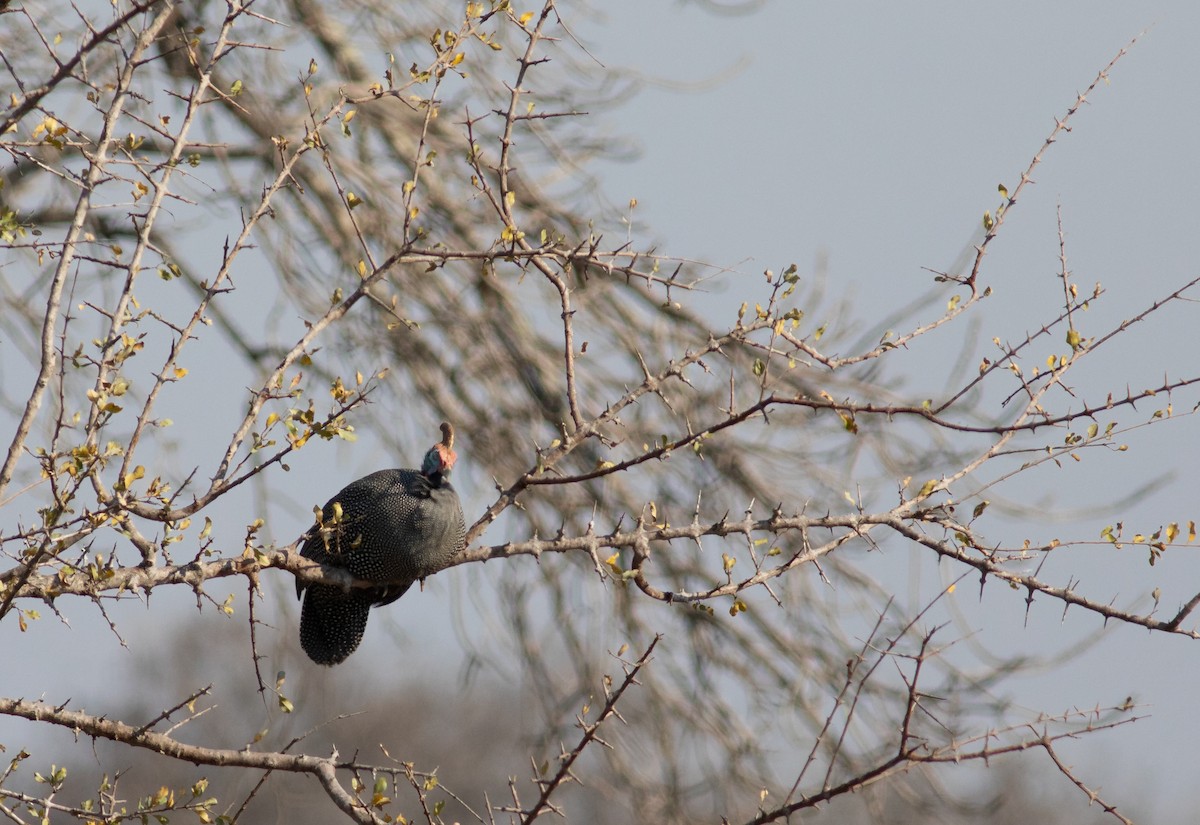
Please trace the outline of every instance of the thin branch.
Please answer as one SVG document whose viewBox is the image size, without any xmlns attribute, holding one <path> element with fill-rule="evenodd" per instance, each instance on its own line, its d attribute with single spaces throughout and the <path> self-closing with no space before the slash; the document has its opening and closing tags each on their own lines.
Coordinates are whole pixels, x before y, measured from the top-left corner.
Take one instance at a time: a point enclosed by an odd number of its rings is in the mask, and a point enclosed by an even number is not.
<svg viewBox="0 0 1200 825">
<path fill-rule="evenodd" d="M 105 739 L 148 750 L 171 758 L 196 764 L 309 774 L 315 777 L 338 807 L 356 822 L 377 825 L 383 821 L 356 801 L 337 781 L 335 770 L 353 768 L 355 763 L 304 755 L 204 747 L 180 742 L 168 736 L 144 729 L 135 728 L 122 722 L 77 711 L 56 708 L 44 702 L 32 702 L 21 699 L 0 698 L 0 714 L 53 724 L 94 738 Z"/>
<path fill-rule="evenodd" d="M 521 825 L 528 825 L 536 820 L 544 811 L 551 810 L 561 814 L 560 810 L 550 802 L 550 796 L 567 781 L 578 781 L 571 772 L 571 768 L 588 745 L 599 740 L 597 735 L 600 727 L 606 720 L 615 715 L 619 717 L 616 707 L 626 690 L 637 683 L 637 675 L 649 661 L 652 652 L 662 637 L 656 635 L 636 662 L 626 667 L 625 678 L 615 691 L 610 691 L 607 680 L 605 684 L 606 703 L 593 722 L 587 722 L 581 714 L 577 719 L 577 726 L 583 731 L 573 750 L 559 757 L 560 768 L 550 780 L 538 782 L 541 791 L 538 799 L 529 810 L 521 812 Z"/>
</svg>

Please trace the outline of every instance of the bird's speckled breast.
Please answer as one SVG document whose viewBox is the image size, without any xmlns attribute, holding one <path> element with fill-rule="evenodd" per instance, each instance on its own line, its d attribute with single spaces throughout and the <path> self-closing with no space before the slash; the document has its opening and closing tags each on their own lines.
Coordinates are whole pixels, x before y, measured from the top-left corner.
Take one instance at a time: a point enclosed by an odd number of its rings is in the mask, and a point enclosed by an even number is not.
<svg viewBox="0 0 1200 825">
<path fill-rule="evenodd" d="M 384 470 L 370 475 L 352 485 L 335 499 L 342 502 L 344 520 L 341 547 L 350 549 L 342 554 L 346 569 L 359 578 L 382 582 L 419 579 L 440 570 L 463 545 L 465 526 L 459 499 L 452 486 L 446 483 L 434 488 L 422 474 L 407 470 Z"/>
</svg>

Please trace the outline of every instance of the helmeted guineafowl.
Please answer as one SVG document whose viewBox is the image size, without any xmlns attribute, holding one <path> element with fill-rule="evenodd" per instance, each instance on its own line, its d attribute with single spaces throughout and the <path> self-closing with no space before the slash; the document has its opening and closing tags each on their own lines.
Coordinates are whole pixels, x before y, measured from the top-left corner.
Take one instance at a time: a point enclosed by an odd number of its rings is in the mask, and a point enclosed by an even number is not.
<svg viewBox="0 0 1200 825">
<path fill-rule="evenodd" d="M 300 642 L 307 655 L 317 664 L 334 665 L 346 659 L 361 643 L 371 607 L 386 605 L 400 598 L 414 582 L 443 569 L 454 555 L 464 547 L 465 523 L 460 501 L 448 479 L 457 456 L 453 450 L 454 431 L 450 423 L 441 423 L 442 440 L 427 452 L 420 471 L 408 469 L 379 470 L 349 484 L 324 506 L 319 523 L 307 534 L 300 555 L 326 565 L 344 568 L 358 579 L 387 583 L 371 589 L 355 588 L 348 592 L 337 586 L 297 582 L 297 595 L 303 597 L 300 627 Z"/>
</svg>

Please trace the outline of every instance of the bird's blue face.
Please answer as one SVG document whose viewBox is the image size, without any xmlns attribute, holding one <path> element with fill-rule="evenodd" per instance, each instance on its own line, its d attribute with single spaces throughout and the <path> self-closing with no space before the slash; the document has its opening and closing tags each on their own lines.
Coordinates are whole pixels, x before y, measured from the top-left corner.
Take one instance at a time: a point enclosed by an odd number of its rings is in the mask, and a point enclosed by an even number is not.
<svg viewBox="0 0 1200 825">
<path fill-rule="evenodd" d="M 456 453 L 444 444 L 437 444 L 426 453 L 422 467 L 422 474 L 429 478 L 439 474 L 442 478 L 448 478 L 456 459 Z"/>
</svg>

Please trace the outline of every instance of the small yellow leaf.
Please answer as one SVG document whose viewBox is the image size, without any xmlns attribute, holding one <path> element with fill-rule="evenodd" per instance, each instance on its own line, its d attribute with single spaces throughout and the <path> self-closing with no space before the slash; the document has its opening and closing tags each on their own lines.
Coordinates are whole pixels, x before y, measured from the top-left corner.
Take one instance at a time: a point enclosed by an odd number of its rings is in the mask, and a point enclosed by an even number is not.
<svg viewBox="0 0 1200 825">
<path fill-rule="evenodd" d="M 135 481 L 144 477 L 145 473 L 145 468 L 141 465 L 137 465 L 133 471 L 126 473 L 123 479 L 125 489 L 128 489 Z"/>
</svg>

